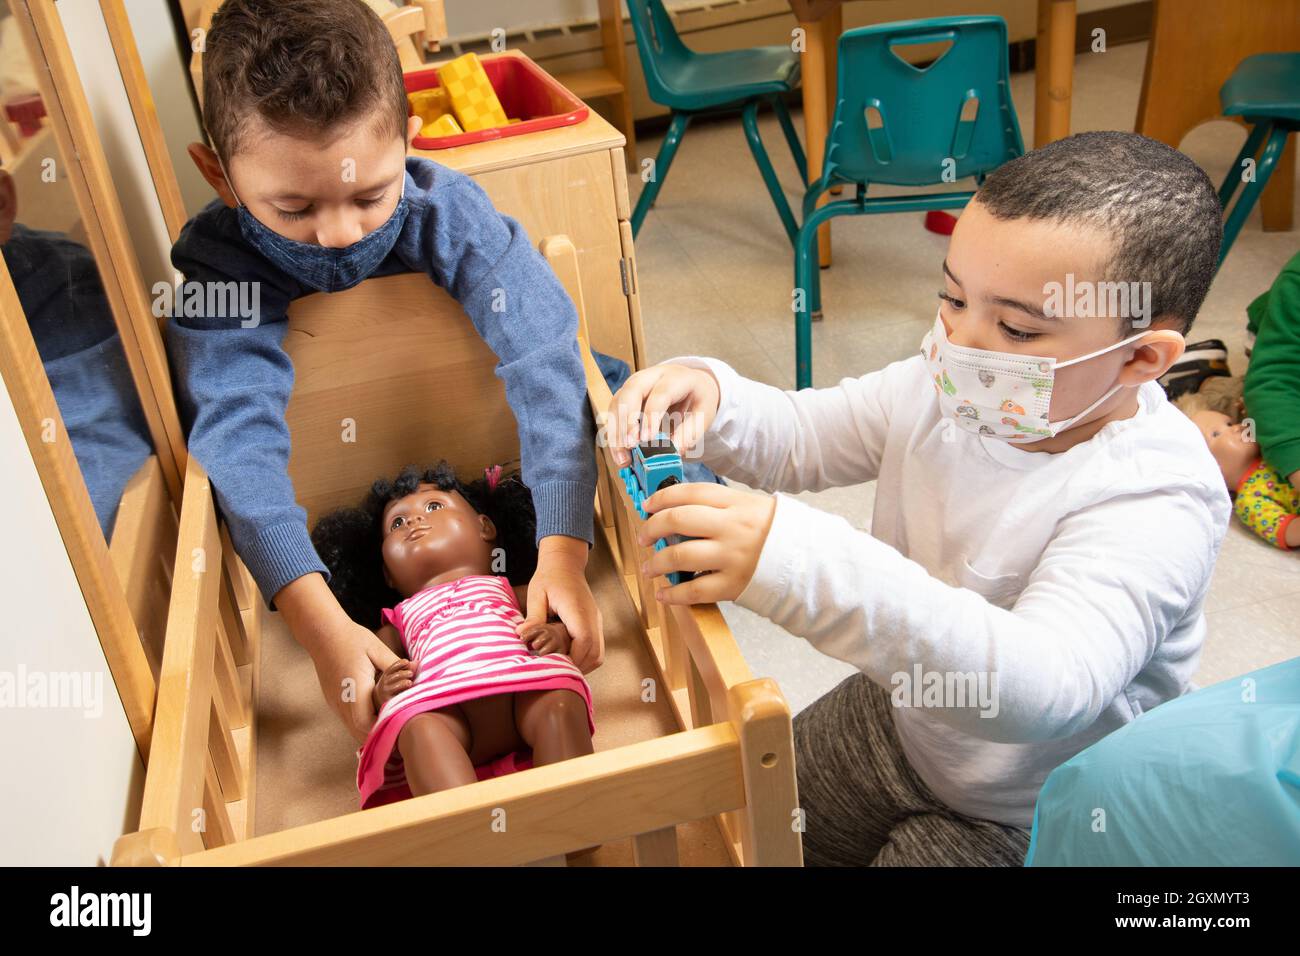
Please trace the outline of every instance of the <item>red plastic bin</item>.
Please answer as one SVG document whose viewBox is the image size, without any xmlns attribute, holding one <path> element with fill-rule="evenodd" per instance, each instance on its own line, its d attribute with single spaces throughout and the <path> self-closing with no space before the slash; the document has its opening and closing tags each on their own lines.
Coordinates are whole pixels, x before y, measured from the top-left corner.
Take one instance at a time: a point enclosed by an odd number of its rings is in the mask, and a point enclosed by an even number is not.
<svg viewBox="0 0 1300 956">
<path fill-rule="evenodd" d="M 508 54 L 480 60 L 508 118 L 520 118 L 519 123 L 448 136 L 428 137 L 417 135 L 411 145 L 417 149 L 437 150 L 494 140 L 579 123 L 587 119 L 590 110 L 585 104 L 527 58 Z M 404 82 L 407 93 L 440 86 L 436 68 L 405 73 Z"/>
</svg>

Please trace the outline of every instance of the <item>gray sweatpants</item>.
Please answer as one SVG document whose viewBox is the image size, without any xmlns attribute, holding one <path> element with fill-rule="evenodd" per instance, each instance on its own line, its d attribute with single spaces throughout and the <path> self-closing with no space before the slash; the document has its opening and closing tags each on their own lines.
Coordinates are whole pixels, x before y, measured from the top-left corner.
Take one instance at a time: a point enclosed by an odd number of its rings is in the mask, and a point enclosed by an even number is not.
<svg viewBox="0 0 1300 956">
<path fill-rule="evenodd" d="M 1022 866 L 1029 844 L 1028 830 L 964 816 L 940 802 L 907 762 L 896 733 L 888 692 L 861 673 L 853 675 L 796 716 L 793 723 L 799 803 L 804 812 L 803 849 L 806 866 Z"/>
</svg>

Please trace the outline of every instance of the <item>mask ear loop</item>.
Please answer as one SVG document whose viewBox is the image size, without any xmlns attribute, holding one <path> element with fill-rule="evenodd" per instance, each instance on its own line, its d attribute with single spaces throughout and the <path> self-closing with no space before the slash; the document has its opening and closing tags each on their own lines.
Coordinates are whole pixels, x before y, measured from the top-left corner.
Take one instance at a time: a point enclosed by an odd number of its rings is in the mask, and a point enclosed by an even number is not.
<svg viewBox="0 0 1300 956">
<path fill-rule="evenodd" d="M 1080 363 L 1118 349 L 1125 345 L 1143 337 L 1155 330 L 1148 329 L 1134 334 L 1127 338 L 1111 345 L 1084 355 L 1054 365 L 1055 370 Z"/>
<path fill-rule="evenodd" d="M 1048 422 L 1048 426 L 1052 431 L 1053 436 L 1072 427 L 1089 414 L 1107 401 L 1121 389 L 1123 385 L 1117 384 L 1086 408 L 1063 422 L 1056 423 Z M 1117 343 L 1094 352 L 1068 361 L 1054 367 L 1054 370 L 1062 367 L 1081 362 L 1119 348 L 1128 343 L 1143 337 L 1153 330 L 1149 329 L 1133 335 Z"/>
<path fill-rule="evenodd" d="M 232 193 L 235 196 L 238 206 L 245 206 L 234 189 L 232 178 L 226 169 L 219 153 L 214 149 L 214 153 L 216 156 L 226 182 Z"/>
</svg>

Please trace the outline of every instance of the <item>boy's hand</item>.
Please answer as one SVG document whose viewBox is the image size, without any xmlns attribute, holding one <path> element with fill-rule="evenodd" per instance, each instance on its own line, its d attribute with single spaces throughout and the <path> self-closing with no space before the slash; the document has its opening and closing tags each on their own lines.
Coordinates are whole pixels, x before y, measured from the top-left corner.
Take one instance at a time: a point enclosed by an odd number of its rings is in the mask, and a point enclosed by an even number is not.
<svg viewBox="0 0 1300 956">
<path fill-rule="evenodd" d="M 542 656 L 550 654 L 568 654 L 572 642 L 567 629 L 561 620 L 542 624 L 529 624 L 525 621 L 518 634 L 535 655 Z"/>
<path fill-rule="evenodd" d="M 416 673 L 415 667 L 409 659 L 399 659 L 382 672 L 381 676 L 375 685 L 374 694 L 376 711 L 380 710 L 389 700 L 413 686 Z"/>
<path fill-rule="evenodd" d="M 341 631 L 318 644 L 313 659 L 324 696 L 358 742 L 364 742 L 377 717 L 374 704 L 375 673 L 386 672 L 400 658 L 369 630 L 347 619 Z"/>
<path fill-rule="evenodd" d="M 638 541 L 648 547 L 656 540 L 674 533 L 696 539 L 675 544 L 653 553 L 642 568 L 649 575 L 664 575 L 671 571 L 707 572 L 701 576 L 657 592 L 657 598 L 664 604 L 696 604 L 738 599 L 753 577 L 777 506 L 775 497 L 709 483 L 684 483 L 658 491 L 644 502 L 650 516 L 638 530 Z"/>
<path fill-rule="evenodd" d="M 547 624 L 550 617 L 557 617 L 563 622 L 571 639 L 570 655 L 574 663 L 584 674 L 600 666 L 603 661 L 604 646 L 601 615 L 585 577 L 588 544 L 584 541 L 559 535 L 544 537 L 540 543 L 537 570 L 527 586 L 527 618 L 516 630 L 521 636 Z"/>
<path fill-rule="evenodd" d="M 275 593 L 274 603 L 293 636 L 310 654 L 326 701 L 358 742 L 364 742 L 376 718 L 373 695 L 376 672 L 386 671 L 399 657 L 373 632 L 351 620 L 342 609 L 320 573 L 312 572 L 296 579 Z"/>
<path fill-rule="evenodd" d="M 692 449 L 708 430 L 718 410 L 720 397 L 719 385 L 712 373 L 706 370 L 671 364 L 654 366 L 634 373 L 613 397 L 608 413 L 607 439 L 617 464 L 624 466 L 631 460 L 627 449 L 651 439 L 668 425 L 670 436 L 680 453 Z M 670 415 L 669 423 L 663 421 L 665 414 Z"/>
</svg>

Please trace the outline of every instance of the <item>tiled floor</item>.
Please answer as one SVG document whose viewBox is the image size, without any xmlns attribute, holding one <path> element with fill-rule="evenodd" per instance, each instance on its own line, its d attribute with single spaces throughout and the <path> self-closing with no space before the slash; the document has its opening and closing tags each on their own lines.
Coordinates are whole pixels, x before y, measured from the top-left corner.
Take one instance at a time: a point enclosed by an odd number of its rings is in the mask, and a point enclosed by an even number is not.
<svg viewBox="0 0 1300 956">
<path fill-rule="evenodd" d="M 728 361 L 742 374 L 786 388 L 793 387 L 792 261 L 790 248 L 746 146 L 738 119 L 701 124 L 689 130 L 658 200 L 636 240 L 644 326 L 653 361 L 687 353 L 714 355 Z M 920 214 L 836 219 L 833 268 L 822 273 L 826 320 L 814 325 L 814 382 L 821 385 L 875 369 L 912 354 L 932 320 L 946 238 L 924 231 Z M 1196 681 L 1203 685 L 1300 654 L 1300 556 L 1269 548 L 1233 520 L 1219 560 L 1207 608 L 1209 634 Z M 1192 333 L 1192 339 L 1218 337 L 1229 343 L 1233 371 L 1244 371 L 1244 308 L 1269 284 L 1300 245 L 1300 232 L 1262 234 L 1257 209 L 1217 278 Z M 795 710 L 803 708 L 852 671 L 748 611 L 729 605 L 723 609 L 755 674 L 776 677 Z M 1146 47 L 1138 43 L 1076 58 L 1073 130 L 1132 129 L 1136 113 Z M 1238 126 L 1221 120 L 1193 130 L 1181 147 L 1219 183 L 1246 135 Z M 803 496 L 865 529 L 870 528 L 874 483 Z M 799 209 L 799 179 L 773 118 L 767 115 L 762 132 L 793 208 Z M 1016 74 L 1011 86 L 1026 144 L 1033 140 L 1033 75 Z M 650 137 L 639 143 L 641 158 L 653 156 L 660 142 Z"/>
</svg>

